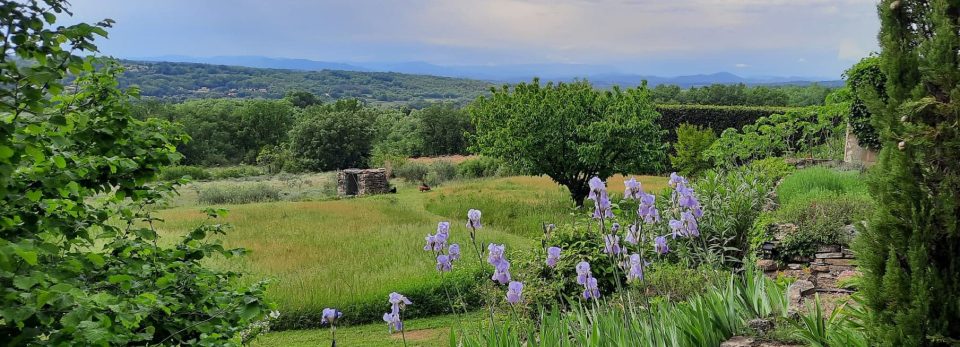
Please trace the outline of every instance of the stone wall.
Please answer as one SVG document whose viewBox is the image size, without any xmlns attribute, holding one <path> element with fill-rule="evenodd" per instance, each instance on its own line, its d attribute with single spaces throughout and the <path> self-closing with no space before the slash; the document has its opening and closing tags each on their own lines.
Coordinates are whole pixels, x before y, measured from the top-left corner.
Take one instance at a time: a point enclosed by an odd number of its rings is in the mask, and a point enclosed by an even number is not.
<svg viewBox="0 0 960 347">
<path fill-rule="evenodd" d="M 788 289 L 788 297 L 791 311 L 796 312 L 802 308 L 806 300 L 819 293 L 823 297 L 845 296 L 853 292 L 838 285 L 841 280 L 857 275 L 855 264 L 855 255 L 850 249 L 839 245 L 828 245 L 819 247 L 813 258 L 795 257 L 790 259 L 784 263 L 779 263 L 774 260 L 781 239 L 785 235 L 796 230 L 796 225 L 787 223 L 771 225 L 775 229 L 774 240 L 763 244 L 757 262 L 757 268 L 761 270 L 769 277 L 774 278 L 781 276 L 797 279 Z"/>
<path fill-rule="evenodd" d="M 389 193 L 390 189 L 389 181 L 387 177 L 385 169 L 348 169 L 337 172 L 338 196 L 358 196 Z M 355 186 L 356 190 L 352 192 L 350 188 Z"/>
</svg>

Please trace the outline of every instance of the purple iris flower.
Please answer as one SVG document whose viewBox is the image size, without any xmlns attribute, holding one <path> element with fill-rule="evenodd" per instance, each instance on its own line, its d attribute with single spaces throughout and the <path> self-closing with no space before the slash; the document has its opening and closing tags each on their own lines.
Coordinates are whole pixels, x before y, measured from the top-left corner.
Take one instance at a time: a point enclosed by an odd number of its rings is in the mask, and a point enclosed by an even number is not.
<svg viewBox="0 0 960 347">
<path fill-rule="evenodd" d="M 605 253 L 612 255 L 620 254 L 621 250 L 619 243 L 619 236 L 615 235 L 604 235 L 605 248 L 604 249 Z"/>
<path fill-rule="evenodd" d="M 659 212 L 655 205 L 655 200 L 656 196 L 651 194 L 643 193 L 640 199 L 640 203 L 638 207 L 638 215 L 643 219 L 645 223 L 650 224 L 656 223 L 660 221 Z"/>
<path fill-rule="evenodd" d="M 508 290 L 506 296 L 507 301 L 511 304 L 516 304 L 521 301 L 523 287 L 524 287 L 523 283 L 515 281 L 511 281 L 508 286 Z"/>
<path fill-rule="evenodd" d="M 389 293 L 388 301 L 393 305 L 402 308 L 406 305 L 412 304 L 412 302 L 403 295 L 395 292 Z"/>
<path fill-rule="evenodd" d="M 342 312 L 339 311 L 333 308 L 324 308 L 322 312 L 321 324 L 328 324 L 333 325 L 337 319 L 338 319 L 342 316 Z"/>
<path fill-rule="evenodd" d="M 588 181 L 589 189 L 590 187 L 590 192 L 587 197 L 588 199 L 596 201 L 598 196 L 598 192 L 606 192 L 606 187 L 604 182 L 600 178 L 595 176 Z"/>
<path fill-rule="evenodd" d="M 630 282 L 637 280 L 643 281 L 643 268 L 646 264 L 643 263 L 642 259 L 639 254 L 634 253 L 630 256 L 629 261 L 629 269 L 627 275 L 627 281 Z"/>
<path fill-rule="evenodd" d="M 400 293 L 392 292 L 394 293 L 389 294 L 388 300 L 391 304 L 391 312 L 385 313 L 383 317 L 383 320 L 388 323 L 391 331 L 403 329 L 403 324 L 400 317 L 400 310 L 406 306 L 413 303 Z"/>
<path fill-rule="evenodd" d="M 455 261 L 460 259 L 460 246 L 457 244 L 450 244 L 448 248 L 448 254 L 451 261 Z"/>
<path fill-rule="evenodd" d="M 505 250 L 505 245 L 502 244 L 498 245 L 492 243 L 488 245 L 488 257 L 487 259 L 488 263 L 497 268 L 501 262 L 505 262 L 504 254 Z"/>
<path fill-rule="evenodd" d="M 394 311 L 390 312 L 384 314 L 383 319 L 387 323 L 391 333 L 395 331 L 401 331 L 403 328 L 403 324 L 400 318 L 399 310 L 394 309 Z"/>
<path fill-rule="evenodd" d="M 630 200 L 640 200 L 643 192 L 642 190 L 641 183 L 636 180 L 636 179 L 631 177 L 630 179 L 625 181 L 624 184 L 625 185 L 624 198 Z"/>
<path fill-rule="evenodd" d="M 681 212 L 681 219 L 683 222 L 686 236 L 694 237 L 698 237 L 700 235 L 699 230 L 698 223 L 692 212 L 686 211 Z"/>
<path fill-rule="evenodd" d="M 510 265 L 508 261 L 504 260 L 498 264 L 495 269 L 494 273 L 491 278 L 492 280 L 497 282 L 500 284 L 505 284 L 509 283 L 511 279 L 511 275 L 509 271 Z"/>
<path fill-rule="evenodd" d="M 447 255 L 442 254 L 438 255 L 436 260 L 437 262 L 436 267 L 438 271 L 444 272 L 451 271 L 452 267 L 452 264 L 449 256 Z"/>
<path fill-rule="evenodd" d="M 683 222 L 679 220 L 675 220 L 671 219 L 669 222 L 669 226 L 671 230 L 672 236 L 673 238 L 677 238 L 679 236 L 685 236 L 684 224 Z"/>
<path fill-rule="evenodd" d="M 625 237 L 625 241 L 631 244 L 635 245 L 640 242 L 640 227 L 636 224 L 632 224 L 628 227 L 628 231 Z"/>
<path fill-rule="evenodd" d="M 558 261 L 561 255 L 561 248 L 557 247 L 549 247 L 547 250 L 547 257 L 546 264 L 552 268 L 556 267 Z"/>
<path fill-rule="evenodd" d="M 598 282 L 596 278 L 590 277 L 585 281 L 583 295 L 584 299 L 597 299 L 601 296 L 598 288 Z"/>
<path fill-rule="evenodd" d="M 425 245 L 423 249 L 426 251 L 435 251 L 435 248 L 436 250 L 438 244 L 436 235 L 430 234 L 428 234 L 425 238 Z"/>
<path fill-rule="evenodd" d="M 468 220 L 467 227 L 473 229 L 480 229 L 482 226 L 480 221 L 481 217 L 481 211 L 474 209 L 470 209 L 467 214 Z"/>
<path fill-rule="evenodd" d="M 668 183 L 670 186 L 675 188 L 679 185 L 685 185 L 689 182 L 685 178 L 679 175 L 675 172 L 673 172 L 670 176 Z"/>
<path fill-rule="evenodd" d="M 654 250 L 659 254 L 665 254 L 669 252 L 669 249 L 665 236 L 659 236 L 655 238 L 654 243 Z"/>
<path fill-rule="evenodd" d="M 589 262 L 582 261 L 576 265 L 576 271 L 578 275 L 577 278 L 577 284 L 585 285 L 588 279 L 592 277 L 591 271 Z"/>
<path fill-rule="evenodd" d="M 439 234 L 447 234 L 449 231 L 450 223 L 446 221 L 444 221 L 438 223 L 437 232 Z"/>
<path fill-rule="evenodd" d="M 619 230 L 621 226 L 619 223 L 612 223 L 611 228 L 611 234 L 616 234 Z"/>
</svg>

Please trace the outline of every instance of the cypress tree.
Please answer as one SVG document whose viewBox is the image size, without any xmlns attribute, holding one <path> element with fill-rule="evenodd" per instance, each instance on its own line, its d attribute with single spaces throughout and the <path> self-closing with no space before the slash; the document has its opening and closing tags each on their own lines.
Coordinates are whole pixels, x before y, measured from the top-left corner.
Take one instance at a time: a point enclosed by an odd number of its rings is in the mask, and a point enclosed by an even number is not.
<svg viewBox="0 0 960 347">
<path fill-rule="evenodd" d="M 886 78 L 886 99 L 866 102 L 880 131 L 883 146 L 878 164 L 872 169 L 871 192 L 877 200 L 878 209 L 855 245 L 863 274 L 862 292 L 870 314 L 866 326 L 872 340 L 871 345 L 894 346 L 946 346 L 960 344 L 960 231 L 957 226 L 960 215 L 960 143 L 958 120 L 960 109 L 960 68 L 958 64 L 960 0 L 884 0 L 879 5 L 880 22 L 881 67 Z"/>
</svg>

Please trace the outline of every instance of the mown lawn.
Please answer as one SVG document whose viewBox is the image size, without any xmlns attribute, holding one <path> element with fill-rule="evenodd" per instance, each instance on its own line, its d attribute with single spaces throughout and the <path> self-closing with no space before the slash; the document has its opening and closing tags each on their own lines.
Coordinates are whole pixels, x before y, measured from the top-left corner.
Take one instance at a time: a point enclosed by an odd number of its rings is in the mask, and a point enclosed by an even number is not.
<svg viewBox="0 0 960 347">
<path fill-rule="evenodd" d="M 458 332 L 461 323 L 465 331 L 475 331 L 486 324 L 484 312 L 475 312 L 460 316 L 452 315 L 443 315 L 405 321 L 407 346 L 436 347 L 449 346 L 450 332 Z M 362 325 L 337 328 L 337 346 L 403 346 L 403 336 L 398 333 L 389 334 L 386 323 L 374 323 Z M 255 347 L 280 346 L 298 347 L 331 346 L 331 337 L 329 329 L 311 329 L 271 332 L 259 337 L 251 345 Z"/>
</svg>

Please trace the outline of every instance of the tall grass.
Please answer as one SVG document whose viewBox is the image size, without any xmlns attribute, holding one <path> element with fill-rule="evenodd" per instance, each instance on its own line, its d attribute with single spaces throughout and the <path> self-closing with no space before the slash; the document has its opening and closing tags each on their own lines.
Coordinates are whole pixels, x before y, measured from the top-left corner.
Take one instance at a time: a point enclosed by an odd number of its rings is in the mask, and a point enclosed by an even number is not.
<svg viewBox="0 0 960 347">
<path fill-rule="evenodd" d="M 217 205 L 224 204 L 242 204 L 275 201 L 280 200 L 280 190 L 268 184 L 262 183 L 219 183 L 207 185 L 200 189 L 198 193 L 198 199 L 201 204 Z"/>
<path fill-rule="evenodd" d="M 821 167 L 814 167 L 800 170 L 799 170 L 784 179 L 777 189 L 778 199 L 781 204 L 787 204 L 798 197 L 810 192 L 819 190 L 833 192 L 839 194 L 867 194 L 867 187 L 865 179 L 859 172 L 851 171 L 838 171 Z"/>
<path fill-rule="evenodd" d="M 319 326 L 319 312 L 326 307 L 338 307 L 344 312 L 343 324 L 378 321 L 387 310 L 386 297 L 393 290 L 408 295 L 415 303 L 408 312 L 412 317 L 445 312 L 449 306 L 435 267 L 435 258 L 423 250 L 423 236 L 436 231 L 438 221 L 451 221 L 451 242 L 464 245 L 465 256 L 455 266 L 459 279 L 444 278 L 447 288 L 456 280 L 463 292 L 468 290 L 467 283 L 484 282 L 474 277 L 477 260 L 468 246 L 469 240 L 464 224 L 466 209 L 445 215 L 434 214 L 425 207 L 433 196 L 443 195 L 448 203 L 458 206 L 468 206 L 472 190 L 461 190 L 461 184 L 469 184 L 496 197 L 483 206 L 472 207 L 484 209 L 484 227 L 478 234 L 478 241 L 504 243 L 512 250 L 528 249 L 534 242 L 506 231 L 519 228 L 518 220 L 488 219 L 487 215 L 510 206 L 518 210 L 543 211 L 543 219 L 554 220 L 563 216 L 566 210 L 546 208 L 557 200 L 526 199 L 528 191 L 506 190 L 498 184 L 506 182 L 525 182 L 528 178 L 519 177 L 466 183 L 456 182 L 428 193 L 406 190 L 393 194 L 351 199 L 304 202 L 271 202 L 232 206 L 224 222 L 232 226 L 226 235 L 220 237 L 227 247 L 245 247 L 252 251 L 247 257 L 219 260 L 212 263 L 214 267 L 242 272 L 251 280 L 269 278 L 274 280 L 268 290 L 269 298 L 278 304 L 281 315 L 279 328 Z M 204 218 L 197 205 L 160 211 L 156 214 L 165 221 L 158 226 L 163 236 L 162 240 L 187 232 Z M 553 191 L 553 186 L 534 183 L 534 190 Z"/>
</svg>

